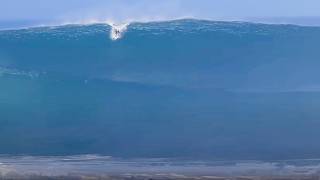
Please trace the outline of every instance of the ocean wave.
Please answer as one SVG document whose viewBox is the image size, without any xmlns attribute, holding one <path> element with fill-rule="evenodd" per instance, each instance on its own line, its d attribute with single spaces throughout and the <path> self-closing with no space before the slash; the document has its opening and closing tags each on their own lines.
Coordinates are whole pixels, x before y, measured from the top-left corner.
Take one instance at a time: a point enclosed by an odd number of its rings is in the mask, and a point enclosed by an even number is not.
<svg viewBox="0 0 320 180">
<path fill-rule="evenodd" d="M 59 23 L 45 24 L 29 26 L 22 27 L 18 28 L 14 28 L 0 29 L 0 33 L 2 31 L 29 30 L 43 30 L 58 29 L 62 29 L 66 27 L 79 27 L 83 26 L 84 27 L 96 25 L 102 25 L 109 26 L 110 30 L 113 28 L 116 29 L 123 29 L 123 30 L 127 29 L 130 24 L 135 26 L 129 26 L 138 29 L 155 29 L 162 28 L 174 30 L 180 29 L 177 27 L 184 27 L 180 25 L 187 23 L 192 23 L 192 25 L 198 25 L 198 29 L 204 29 L 213 25 L 231 25 L 235 26 L 252 25 L 256 25 L 273 26 L 273 25 L 284 26 L 311 27 L 309 26 L 305 26 L 296 24 L 284 23 L 267 23 L 251 21 L 218 21 L 203 19 L 196 19 L 188 18 L 186 19 L 177 19 L 167 20 L 145 21 L 131 21 L 125 22 L 103 21 L 96 21 L 80 22 L 82 21 Z M 189 26 L 184 26 L 185 29 Z"/>
<path fill-rule="evenodd" d="M 260 29 L 255 30 L 259 33 L 265 33 L 270 27 L 279 26 L 289 26 L 297 28 L 302 26 L 291 24 L 273 24 L 269 23 L 267 24 L 255 22 L 245 21 L 217 21 L 198 19 L 177 19 L 175 20 L 144 21 L 133 21 L 122 23 L 118 23 L 110 21 L 101 21 L 79 22 L 69 22 L 67 23 L 29 26 L 20 28 L 4 29 L 0 29 L 0 35 L 4 33 L 14 33 L 21 32 L 29 34 L 30 33 L 36 33 L 40 34 L 49 32 L 58 35 L 62 33 L 67 29 L 73 28 L 74 32 L 70 32 L 70 36 L 74 35 L 75 36 L 80 33 L 87 34 L 85 33 L 104 32 L 110 32 L 110 39 L 115 40 L 121 38 L 128 29 L 150 31 L 159 30 L 153 33 L 161 33 L 167 30 L 175 31 L 188 32 L 190 33 L 200 31 L 228 31 L 233 34 L 237 29 L 234 28 L 248 27 L 254 25 L 259 25 Z M 92 27 L 104 27 L 104 29 L 97 29 Z M 241 32 L 246 34 L 246 31 Z M 90 27 L 92 28 L 87 28 L 85 27 Z"/>
<path fill-rule="evenodd" d="M 286 176 L 317 175 L 320 170 L 320 160 L 316 159 L 276 161 L 270 161 L 266 162 L 262 161 L 209 161 L 211 160 L 201 161 L 186 160 L 180 159 L 159 159 L 147 158 L 137 159 L 113 158 L 108 156 L 92 155 L 88 155 L 64 156 L 0 156 L 0 175 L 4 176 L 12 174 L 23 176 L 29 175 L 56 176 L 64 176 L 72 174 L 79 176 L 89 174 L 98 176 L 109 175 L 118 175 L 123 176 L 148 174 L 154 176 L 158 176 L 162 175 L 169 176 L 188 176 L 192 175 L 201 176 L 259 176 L 269 175 Z"/>
<path fill-rule="evenodd" d="M 320 28 L 285 25 L 271 25 L 236 22 L 222 22 L 191 20 L 178 20 L 165 22 L 131 23 L 116 42 L 109 37 L 113 27 L 106 24 L 54 26 L 0 32 L 0 61 L 2 86 L 0 95 L 1 131 L 1 153 L 67 154 L 82 153 L 97 153 L 128 157 L 158 156 L 183 157 L 242 158 L 246 159 L 259 158 L 267 159 L 280 158 L 310 158 L 319 156 L 320 145 L 314 143 L 319 135 L 317 123 L 319 101 L 314 101 L 320 95 L 316 93 L 286 93 L 292 90 L 317 90 L 319 83 L 319 51 L 316 45 L 320 43 Z M 32 79 L 28 77 L 42 77 L 40 72 L 45 72 L 45 78 Z M 64 161 L 74 161 L 68 156 Z M 297 151 L 291 152 L 292 147 Z"/>
</svg>

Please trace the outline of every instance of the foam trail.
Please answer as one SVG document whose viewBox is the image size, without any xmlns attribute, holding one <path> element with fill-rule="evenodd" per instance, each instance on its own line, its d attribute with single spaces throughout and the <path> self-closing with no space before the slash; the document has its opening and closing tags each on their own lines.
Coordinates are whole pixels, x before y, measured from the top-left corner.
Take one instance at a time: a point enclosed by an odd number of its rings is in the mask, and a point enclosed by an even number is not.
<svg viewBox="0 0 320 180">
<path fill-rule="evenodd" d="M 65 179 L 69 179 L 78 177 L 84 177 L 78 179 L 85 179 L 89 178 L 100 179 L 105 179 L 106 175 L 118 177 L 117 179 L 142 179 L 168 179 L 182 179 L 188 177 L 187 179 L 217 179 L 204 177 L 225 176 L 229 177 L 244 176 L 277 176 L 281 177 L 286 176 L 298 177 L 302 176 L 307 177 L 318 177 L 320 168 L 320 159 L 311 159 L 289 160 L 264 162 L 260 161 L 199 161 L 164 158 L 152 158 L 132 159 L 114 158 L 110 156 L 90 155 L 61 156 L 12 156 L 0 155 L 0 161 L 5 162 L 0 165 L 0 177 L 4 179 L 36 179 L 47 176 L 48 179 L 66 175 Z M 226 180 L 231 178 L 222 178 Z M 138 178 L 132 178 L 136 176 Z"/>
<path fill-rule="evenodd" d="M 130 23 L 119 24 L 109 23 L 109 24 L 112 28 L 110 34 L 110 38 L 115 41 L 116 40 L 117 40 L 123 37 L 123 36 L 126 31 L 129 24 Z"/>
</svg>

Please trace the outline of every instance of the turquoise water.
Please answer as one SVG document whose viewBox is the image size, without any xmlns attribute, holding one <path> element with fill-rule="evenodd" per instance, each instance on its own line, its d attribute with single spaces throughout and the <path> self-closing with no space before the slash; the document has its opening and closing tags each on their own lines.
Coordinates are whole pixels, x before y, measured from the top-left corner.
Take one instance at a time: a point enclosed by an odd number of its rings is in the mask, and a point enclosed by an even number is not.
<svg viewBox="0 0 320 180">
<path fill-rule="evenodd" d="M 254 159 L 285 159 L 316 158 L 320 156 L 320 146 L 318 142 L 320 122 L 320 100 L 319 57 L 320 28 L 289 25 L 271 25 L 234 22 L 221 22 L 190 20 L 168 21 L 170 22 L 135 23 L 129 24 L 121 39 L 111 40 L 110 36 L 111 26 L 105 24 L 83 25 L 72 25 L 0 31 L 0 154 L 54 155 L 99 154 L 118 157 L 139 157 L 146 158 L 167 157 L 171 158 Z"/>
</svg>

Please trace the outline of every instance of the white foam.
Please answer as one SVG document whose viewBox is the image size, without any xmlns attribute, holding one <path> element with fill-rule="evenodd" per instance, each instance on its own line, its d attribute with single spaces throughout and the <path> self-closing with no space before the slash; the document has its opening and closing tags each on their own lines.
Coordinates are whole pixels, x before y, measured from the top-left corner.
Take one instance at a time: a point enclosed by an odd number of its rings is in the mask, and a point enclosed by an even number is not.
<svg viewBox="0 0 320 180">
<path fill-rule="evenodd" d="M 169 179 L 181 179 L 186 178 L 190 175 L 204 175 L 208 178 L 213 178 L 217 175 L 226 176 L 263 176 L 267 175 L 282 176 L 307 176 L 314 175 L 318 177 L 320 170 L 320 159 L 283 160 L 266 162 L 260 161 L 212 161 L 190 160 L 163 158 L 136 158 L 132 159 L 114 158 L 110 156 L 105 156 L 93 154 L 86 155 L 60 156 L 16 156 L 0 155 L 0 162 L 4 162 L 0 167 L 0 177 L 11 180 L 10 176 L 21 177 L 20 179 L 32 179 L 29 175 L 35 176 L 39 175 L 44 176 L 66 176 L 71 175 L 82 176 L 91 175 L 99 177 L 104 177 L 108 174 L 113 175 L 133 176 L 135 175 L 149 177 L 155 176 L 160 178 Z"/>
<path fill-rule="evenodd" d="M 0 77 L 4 75 L 9 75 L 20 76 L 24 76 L 32 78 L 36 78 L 40 76 L 41 74 L 45 74 L 46 73 L 41 73 L 33 71 L 25 71 L 12 68 L 1 67 L 0 65 Z M 1 162 L 0 164 L 1 166 Z"/>
<path fill-rule="evenodd" d="M 110 38 L 115 41 L 116 40 L 117 40 L 123 37 L 123 36 L 126 31 L 129 24 L 130 23 L 118 24 L 111 23 L 109 24 L 112 28 L 110 34 Z"/>
</svg>

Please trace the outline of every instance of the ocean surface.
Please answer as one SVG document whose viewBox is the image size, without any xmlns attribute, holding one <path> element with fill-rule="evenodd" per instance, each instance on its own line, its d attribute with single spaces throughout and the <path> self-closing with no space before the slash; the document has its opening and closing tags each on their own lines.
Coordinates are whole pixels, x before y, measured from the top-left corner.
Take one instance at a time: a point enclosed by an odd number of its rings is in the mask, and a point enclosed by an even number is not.
<svg viewBox="0 0 320 180">
<path fill-rule="evenodd" d="M 202 179 L 209 180 L 228 180 L 232 179 L 239 180 L 272 180 L 270 179 L 278 180 L 282 179 L 293 180 L 319 180 L 320 163 L 320 159 L 298 160 L 274 161 L 270 162 L 252 161 L 196 161 L 159 158 L 137 159 L 128 159 L 114 158 L 106 156 L 90 155 L 79 155 L 75 156 L 0 156 L 0 177 L 3 179 L 58 179 L 56 180 L 68 179 L 81 180 L 79 179 L 120 180 L 143 180 L 147 179 L 166 180 L 177 180 L 175 179 L 188 180 Z"/>
<path fill-rule="evenodd" d="M 263 161 L 320 158 L 320 123 L 320 27 L 288 25 L 279 25 L 238 22 L 224 22 L 193 20 L 177 20 L 173 21 L 128 24 L 122 25 L 94 24 L 88 25 L 70 25 L 16 29 L 0 31 L 0 154 L 5 154 L 9 157 L 23 155 L 27 157 L 58 157 L 86 154 L 94 154 L 122 158 L 186 158 L 196 160 L 259 160 Z"/>
</svg>

